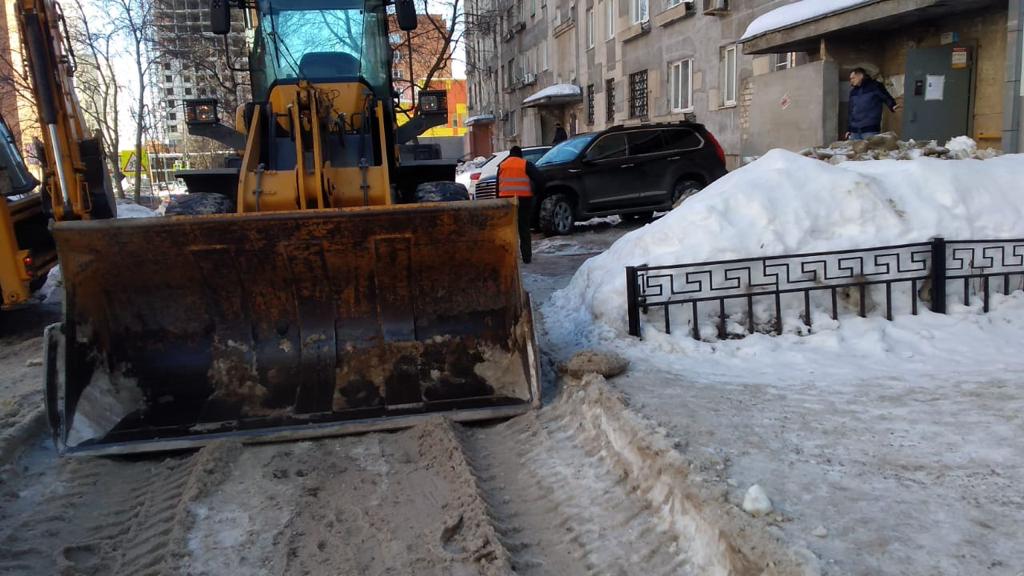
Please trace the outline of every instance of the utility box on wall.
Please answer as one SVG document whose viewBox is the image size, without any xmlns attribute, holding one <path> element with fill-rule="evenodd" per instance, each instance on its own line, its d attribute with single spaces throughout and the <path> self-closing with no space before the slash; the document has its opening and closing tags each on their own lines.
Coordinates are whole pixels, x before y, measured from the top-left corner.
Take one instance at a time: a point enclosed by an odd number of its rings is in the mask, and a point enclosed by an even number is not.
<svg viewBox="0 0 1024 576">
<path fill-rule="evenodd" d="M 907 52 L 903 99 L 904 107 L 901 139 L 927 140 L 934 139 L 941 143 L 953 137 L 970 134 L 972 53 L 968 47 L 958 46 L 943 46 L 934 48 L 912 48 Z"/>
</svg>

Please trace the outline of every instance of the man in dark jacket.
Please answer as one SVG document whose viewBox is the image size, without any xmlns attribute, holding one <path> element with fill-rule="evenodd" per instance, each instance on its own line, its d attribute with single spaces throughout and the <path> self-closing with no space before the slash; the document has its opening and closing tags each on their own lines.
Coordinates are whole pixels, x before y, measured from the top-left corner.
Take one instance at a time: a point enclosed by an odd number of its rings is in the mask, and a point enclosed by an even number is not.
<svg viewBox="0 0 1024 576">
<path fill-rule="evenodd" d="M 852 89 L 849 96 L 848 131 L 846 135 L 849 140 L 864 140 L 878 134 L 881 130 L 882 106 L 884 105 L 894 112 L 901 107 L 888 92 L 882 84 L 869 77 L 863 68 L 857 67 L 851 73 L 849 79 Z"/>
<path fill-rule="evenodd" d="M 551 145 L 556 145 L 563 141 L 567 140 L 568 136 L 566 131 L 560 123 L 556 123 L 554 137 Z"/>
</svg>

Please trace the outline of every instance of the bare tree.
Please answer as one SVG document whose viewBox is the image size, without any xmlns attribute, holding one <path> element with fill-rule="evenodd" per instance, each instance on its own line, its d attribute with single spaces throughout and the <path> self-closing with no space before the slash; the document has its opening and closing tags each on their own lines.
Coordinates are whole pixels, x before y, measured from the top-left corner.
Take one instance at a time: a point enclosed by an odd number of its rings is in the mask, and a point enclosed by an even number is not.
<svg viewBox="0 0 1024 576">
<path fill-rule="evenodd" d="M 133 190 L 134 201 L 138 203 L 141 199 L 141 191 L 143 147 L 143 140 L 147 130 L 147 108 L 146 97 L 147 77 L 154 61 L 149 50 L 152 41 L 153 23 L 153 0 L 106 0 L 111 20 L 116 30 L 126 41 L 128 55 L 133 61 L 137 85 L 137 90 L 131 112 L 136 125 L 134 151 L 140 169 L 135 172 Z"/>
<path fill-rule="evenodd" d="M 117 78 L 115 67 L 116 53 L 115 48 L 115 30 L 108 26 L 95 30 L 91 24 L 81 0 L 74 0 L 77 13 L 71 27 L 71 41 L 77 55 L 76 89 L 82 111 L 88 124 L 100 134 L 103 150 L 113 182 L 117 198 L 124 199 L 123 176 L 121 171 L 119 154 L 120 138 L 119 98 L 122 87 Z"/>
<path fill-rule="evenodd" d="M 395 56 L 395 87 L 403 95 L 408 93 L 408 100 L 413 101 L 418 90 L 427 89 L 435 78 L 450 76 L 457 46 L 462 42 L 465 26 L 465 17 L 463 0 L 446 0 L 442 2 L 430 2 L 422 0 L 422 7 L 416 30 L 401 34 L 399 40 L 391 43 Z M 434 8 L 434 13 L 429 12 L 428 8 Z"/>
</svg>

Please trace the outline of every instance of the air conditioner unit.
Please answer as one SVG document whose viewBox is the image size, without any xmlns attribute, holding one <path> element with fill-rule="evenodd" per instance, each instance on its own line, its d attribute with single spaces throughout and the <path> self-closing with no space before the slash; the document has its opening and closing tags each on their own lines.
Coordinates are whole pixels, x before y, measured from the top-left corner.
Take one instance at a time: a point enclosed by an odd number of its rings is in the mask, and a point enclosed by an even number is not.
<svg viewBox="0 0 1024 576">
<path fill-rule="evenodd" d="M 528 85 L 532 84 L 536 82 L 536 74 L 526 74 L 523 81 L 524 85 Z"/>
<path fill-rule="evenodd" d="M 729 11 L 728 0 L 702 0 L 703 6 L 703 14 L 715 15 L 724 13 Z"/>
</svg>

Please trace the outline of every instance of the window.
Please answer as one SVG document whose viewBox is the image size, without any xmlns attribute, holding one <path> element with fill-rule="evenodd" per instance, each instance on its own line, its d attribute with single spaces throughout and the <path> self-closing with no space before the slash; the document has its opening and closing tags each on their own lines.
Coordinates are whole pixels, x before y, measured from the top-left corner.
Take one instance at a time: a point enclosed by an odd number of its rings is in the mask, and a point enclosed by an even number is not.
<svg viewBox="0 0 1024 576">
<path fill-rule="evenodd" d="M 671 151 L 700 149 L 703 145 L 703 141 L 701 137 L 691 130 L 682 128 L 676 129 L 668 129 L 662 131 L 664 140 L 665 152 Z"/>
<path fill-rule="evenodd" d="M 530 0 L 531 17 L 535 16 L 537 8 L 537 0 Z"/>
<path fill-rule="evenodd" d="M 616 23 L 615 4 L 615 0 L 605 0 L 606 12 L 605 16 L 606 24 L 606 40 L 614 39 Z"/>
<path fill-rule="evenodd" d="M 613 78 L 606 81 L 605 91 L 606 95 L 606 120 L 610 123 L 614 121 L 615 115 L 615 84 Z"/>
<path fill-rule="evenodd" d="M 583 149 L 596 137 L 596 134 L 583 134 L 571 138 L 551 148 L 536 164 L 539 166 L 562 164 L 575 160 Z"/>
<path fill-rule="evenodd" d="M 737 47 L 735 45 L 723 48 L 721 65 L 722 77 L 721 87 L 722 93 L 722 102 L 723 106 L 730 106 L 736 104 Z"/>
<path fill-rule="evenodd" d="M 176 125 L 168 125 L 167 130 L 170 133 L 175 133 L 179 130 L 178 129 Z"/>
<path fill-rule="evenodd" d="M 166 71 L 171 70 L 171 63 L 169 62 L 164 62 L 163 65 L 163 69 Z"/>
<path fill-rule="evenodd" d="M 627 146 L 625 134 L 619 133 L 612 133 L 601 138 L 587 151 L 586 156 L 587 160 L 596 161 L 623 158 L 627 157 Z"/>
<path fill-rule="evenodd" d="M 595 121 L 595 103 L 594 86 L 593 84 L 589 84 L 586 89 L 587 107 L 587 125 L 593 125 Z"/>
<path fill-rule="evenodd" d="M 664 147 L 661 130 L 642 130 L 627 133 L 627 138 L 630 156 L 660 153 L 664 151 Z"/>
<path fill-rule="evenodd" d="M 693 63 L 691 59 L 686 59 L 681 61 L 670 64 L 669 71 L 669 87 L 670 107 L 672 112 L 683 112 L 692 110 L 692 65 Z"/>
<path fill-rule="evenodd" d="M 595 44 L 594 39 L 594 18 L 593 9 L 586 9 L 586 40 L 588 48 L 593 48 Z"/>
<path fill-rule="evenodd" d="M 169 112 L 167 118 L 168 116 L 168 120 L 172 120 L 172 121 L 177 119 L 177 114 L 174 112 Z"/>
<path fill-rule="evenodd" d="M 168 109 L 172 109 L 175 108 L 176 102 L 175 104 L 175 100 L 166 100 L 166 105 Z"/>
<path fill-rule="evenodd" d="M 643 70 L 629 75 L 630 100 L 629 105 L 629 118 L 646 118 L 648 114 L 648 107 L 647 70 Z"/>
<path fill-rule="evenodd" d="M 170 96 L 174 95 L 174 91 L 173 87 L 170 87 L 165 89 L 165 95 Z"/>
<path fill-rule="evenodd" d="M 517 115 L 515 110 L 510 110 L 509 113 L 508 120 L 506 124 L 506 130 L 508 135 L 515 137 L 518 133 L 518 128 L 516 120 Z"/>
<path fill-rule="evenodd" d="M 541 63 L 540 70 L 543 71 L 547 71 L 549 68 L 548 41 L 544 40 L 541 44 L 539 49 L 540 51 L 540 59 Z"/>
<path fill-rule="evenodd" d="M 397 49 L 393 51 L 393 57 L 392 59 L 393 63 L 398 63 L 402 61 L 402 54 L 401 50 Z"/>
<path fill-rule="evenodd" d="M 789 52 L 791 53 L 777 54 L 770 54 L 772 70 L 777 71 L 792 68 L 796 66 L 796 52 Z"/>
<path fill-rule="evenodd" d="M 165 83 L 169 83 L 173 82 L 173 77 L 170 75 L 165 75 L 164 78 Z"/>
<path fill-rule="evenodd" d="M 519 19 L 518 22 L 525 22 L 525 5 L 523 0 L 517 0 L 517 11 Z"/>
<path fill-rule="evenodd" d="M 649 0 L 631 0 L 631 15 L 633 24 L 641 23 L 648 21 L 649 13 Z"/>
<path fill-rule="evenodd" d="M 187 86 L 184 90 L 185 96 L 192 95 L 192 88 L 188 87 Z"/>
<path fill-rule="evenodd" d="M 666 0 L 666 8 L 671 8 L 682 4 L 684 1 L 689 2 L 692 0 Z"/>
</svg>

